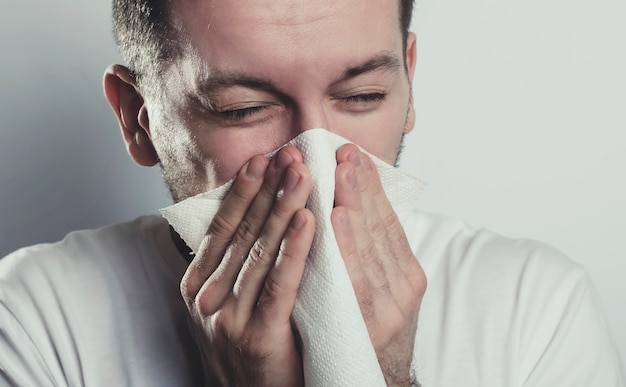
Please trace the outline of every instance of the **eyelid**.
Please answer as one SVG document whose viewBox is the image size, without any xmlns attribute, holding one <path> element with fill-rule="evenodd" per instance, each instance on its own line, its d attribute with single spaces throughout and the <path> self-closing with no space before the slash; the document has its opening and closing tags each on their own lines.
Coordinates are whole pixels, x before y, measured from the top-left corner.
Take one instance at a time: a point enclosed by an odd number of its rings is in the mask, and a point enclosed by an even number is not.
<svg viewBox="0 0 626 387">
<path fill-rule="evenodd" d="M 340 99 L 347 102 L 376 102 L 384 100 L 386 97 L 386 93 L 378 92 L 372 92 L 368 93 L 363 93 L 341 97 Z"/>
<path fill-rule="evenodd" d="M 227 121 L 242 121 L 247 118 L 255 115 L 272 107 L 278 106 L 280 104 L 266 102 L 254 101 L 249 102 L 230 104 L 215 109 L 215 113 L 223 119 Z"/>
<path fill-rule="evenodd" d="M 243 102 L 240 102 L 228 104 L 214 108 L 219 113 L 241 110 L 259 108 L 263 108 L 272 106 L 277 105 L 276 103 L 264 101 L 247 101 Z"/>
<path fill-rule="evenodd" d="M 269 106 L 253 106 L 251 107 L 238 109 L 226 110 L 217 112 L 224 118 L 236 120 L 240 120 L 252 115 L 267 108 Z"/>
<path fill-rule="evenodd" d="M 332 97 L 338 108 L 346 112 L 355 113 L 365 113 L 372 112 L 380 108 L 386 99 L 388 93 L 383 91 L 378 90 L 376 91 L 370 89 L 368 90 L 362 90 L 358 92 L 344 93 Z"/>
<path fill-rule="evenodd" d="M 375 91 L 371 90 L 367 91 L 363 90 L 359 92 L 345 93 L 338 94 L 332 97 L 332 101 L 333 100 L 340 104 L 351 105 L 364 105 L 371 106 L 375 104 L 377 105 L 385 100 L 387 96 L 387 92 L 381 91 Z"/>
<path fill-rule="evenodd" d="M 337 90 L 331 94 L 333 99 L 342 99 L 347 97 L 359 95 L 376 94 L 387 94 L 389 89 L 388 85 L 384 84 L 372 84 L 368 85 L 362 85 L 349 88 L 345 88 L 342 90 Z"/>
</svg>

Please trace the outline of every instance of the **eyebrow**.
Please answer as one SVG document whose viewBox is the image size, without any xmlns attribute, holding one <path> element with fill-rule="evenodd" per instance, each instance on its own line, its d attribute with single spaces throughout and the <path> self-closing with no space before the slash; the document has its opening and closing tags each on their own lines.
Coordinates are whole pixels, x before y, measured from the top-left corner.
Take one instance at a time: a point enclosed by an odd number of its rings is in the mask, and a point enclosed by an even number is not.
<svg viewBox="0 0 626 387">
<path fill-rule="evenodd" d="M 391 72 L 395 71 L 402 66 L 401 62 L 398 57 L 389 52 L 385 52 L 376 55 L 365 62 L 356 66 L 346 69 L 338 81 L 342 81 L 357 77 L 362 74 L 381 70 Z"/>
<path fill-rule="evenodd" d="M 243 73 L 215 71 L 208 77 L 197 81 L 196 93 L 195 97 L 201 97 L 201 99 L 209 99 L 220 90 L 235 86 L 247 87 L 253 89 L 262 90 L 282 95 L 272 82 L 262 78 L 253 76 Z M 340 76 L 330 84 L 335 84 L 352 79 L 364 74 L 378 71 L 395 72 L 402 67 L 402 63 L 398 57 L 389 52 L 382 52 L 368 59 L 364 62 L 348 68 L 344 70 Z"/>
<path fill-rule="evenodd" d="M 221 90 L 236 86 L 241 86 L 257 90 L 262 90 L 276 94 L 281 94 L 272 83 L 264 79 L 240 73 L 234 73 L 218 71 L 214 71 L 211 75 L 206 78 L 200 79 L 196 81 L 196 89 L 186 93 L 187 98 L 195 105 L 213 110 L 212 100 Z"/>
</svg>

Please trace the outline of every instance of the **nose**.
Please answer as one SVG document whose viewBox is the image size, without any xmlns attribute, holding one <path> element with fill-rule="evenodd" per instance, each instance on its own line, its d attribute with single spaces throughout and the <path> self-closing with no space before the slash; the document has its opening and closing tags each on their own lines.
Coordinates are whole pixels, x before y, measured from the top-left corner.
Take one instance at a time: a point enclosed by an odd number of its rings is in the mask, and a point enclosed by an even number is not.
<svg viewBox="0 0 626 387">
<path fill-rule="evenodd" d="M 323 100 L 317 101 L 307 100 L 298 105 L 292 118 L 292 133 L 294 137 L 308 130 L 318 128 L 322 128 L 333 131 L 331 115 Z"/>
</svg>

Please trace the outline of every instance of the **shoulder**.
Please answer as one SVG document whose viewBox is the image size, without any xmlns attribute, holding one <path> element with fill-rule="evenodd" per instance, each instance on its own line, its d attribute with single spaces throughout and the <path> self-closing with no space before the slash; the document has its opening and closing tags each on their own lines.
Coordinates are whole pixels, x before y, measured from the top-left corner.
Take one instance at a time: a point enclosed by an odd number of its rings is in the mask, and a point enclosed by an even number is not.
<svg viewBox="0 0 626 387">
<path fill-rule="evenodd" d="M 37 265 L 43 265 L 61 260 L 85 260 L 97 254 L 102 248 L 113 249 L 123 248 L 134 241 L 142 241 L 150 238 L 150 230 L 165 224 L 164 220 L 157 216 L 144 216 L 128 222 L 111 225 L 102 228 L 74 231 L 70 233 L 61 241 L 54 243 L 45 243 L 22 248 L 8 255 L 0 260 L 0 279 L 7 279 L 7 273 L 14 274 L 24 266 Z"/>
<path fill-rule="evenodd" d="M 539 313 L 551 303 L 557 302 L 564 308 L 572 298 L 579 297 L 591 287 L 591 281 L 585 269 L 554 247 L 536 240 L 508 237 L 487 229 L 475 228 L 459 220 L 438 215 L 416 214 L 416 221 L 412 236 L 415 255 L 424 267 L 429 281 L 429 290 L 433 297 L 445 299 L 450 303 L 458 302 L 463 305 L 458 309 L 463 310 L 469 306 L 469 311 L 478 319 L 493 315 L 503 316 L 502 311 L 508 311 L 511 318 L 516 313 L 524 313 L 528 323 L 530 309 Z"/>
<path fill-rule="evenodd" d="M 485 228 L 476 228 L 460 220 L 440 215 L 414 212 L 414 221 L 410 228 L 408 237 L 417 257 L 427 270 L 434 274 L 443 271 L 453 272 L 459 275 L 473 275 L 483 282 L 492 274 L 495 279 L 505 277 L 509 280 L 511 275 L 519 277 L 524 273 L 534 273 L 542 278 L 557 277 L 571 274 L 575 276 L 585 276 L 585 270 L 557 249 L 545 243 L 530 239 L 509 237 Z"/>
<path fill-rule="evenodd" d="M 146 216 L 127 222 L 92 230 L 84 230 L 71 232 L 62 240 L 56 243 L 40 244 L 20 249 L 0 260 L 0 300 L 8 298 L 5 293 L 34 292 L 43 292 L 51 286 L 55 287 L 88 281 L 89 275 L 94 280 L 102 275 L 103 270 L 113 270 L 119 260 L 127 260 L 131 257 L 140 255 L 138 251 L 154 243 L 152 239 L 152 230 L 167 225 L 162 218 L 155 216 Z"/>
<path fill-rule="evenodd" d="M 500 385 L 509 385 L 505 378 L 515 375 L 518 380 L 524 380 L 530 385 L 559 385 L 559 372 L 568 368 L 567 363 L 580 365 L 565 385 L 599 385 L 591 381 L 615 378 L 614 370 L 618 368 L 598 298 L 586 270 L 557 249 L 539 241 L 505 236 L 487 229 L 475 228 L 459 220 L 437 215 L 416 213 L 414 225 L 409 230 L 416 257 L 422 262 L 428 278 L 428 285 L 420 313 L 422 344 L 446 353 L 459 364 L 470 358 L 486 372 L 493 372 L 494 362 L 501 364 Z M 440 363 L 435 368 L 446 368 L 446 364 Z M 448 341 L 448 337 L 455 337 L 454 343 Z M 599 375 L 605 371 L 610 376 Z"/>
<path fill-rule="evenodd" d="M 139 381 L 156 380 L 163 376 L 184 379 L 189 377 L 187 365 L 178 361 L 185 358 L 192 347 L 187 339 L 184 321 L 184 305 L 178 289 L 180 278 L 186 267 L 186 262 L 177 251 L 171 240 L 167 222 L 159 217 L 151 216 L 99 229 L 73 232 L 57 243 L 37 245 L 19 250 L 0 261 L 0 352 L 4 356 L 0 364 L 0 384 L 9 377 L 20 385 L 82 385 L 114 380 L 113 385 L 135 384 Z M 141 359 L 139 363 L 128 360 Z"/>
</svg>

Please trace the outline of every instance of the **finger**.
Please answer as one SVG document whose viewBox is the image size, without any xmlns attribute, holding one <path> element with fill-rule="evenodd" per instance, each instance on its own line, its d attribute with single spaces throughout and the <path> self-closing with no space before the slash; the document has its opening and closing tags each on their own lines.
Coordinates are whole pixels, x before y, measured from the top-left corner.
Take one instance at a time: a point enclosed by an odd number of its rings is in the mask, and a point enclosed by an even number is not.
<svg viewBox="0 0 626 387">
<path fill-rule="evenodd" d="M 234 294 L 238 301 L 238 308 L 242 315 L 250 315 L 256 304 L 268 273 L 273 265 L 290 222 L 296 212 L 305 206 L 311 187 L 311 177 L 307 167 L 301 163 L 292 163 L 285 173 L 281 187 L 277 193 L 275 203 L 262 229 L 259 237 L 252 248 L 237 279 L 234 289 Z"/>
<path fill-rule="evenodd" d="M 357 147 L 346 147 L 338 151 L 337 160 L 344 160 L 344 164 L 360 164 L 362 168 L 355 168 L 358 182 L 358 191 L 360 199 L 350 197 L 346 199 L 355 228 L 355 238 L 364 270 L 373 287 L 387 299 L 399 295 L 412 291 L 416 276 L 420 274 L 419 267 L 415 270 L 415 265 L 419 266 L 413 255 L 401 225 L 387 198 L 380 181 L 377 169 L 370 158 L 362 152 L 357 153 Z M 349 185 L 342 182 L 341 168 L 338 168 L 337 184 L 339 191 Z M 358 156 L 358 161 L 352 161 Z"/>
<path fill-rule="evenodd" d="M 378 223 L 377 209 L 372 199 L 375 192 L 371 192 L 372 188 L 371 181 L 372 169 L 365 155 L 354 144 L 346 144 L 338 150 L 337 154 L 338 166 L 336 177 L 336 201 L 338 205 L 343 205 L 350 210 L 350 214 L 353 219 L 363 222 L 363 226 L 369 226 L 376 227 L 372 231 L 376 232 L 376 238 L 383 231 Z M 348 184 L 344 184 L 343 177 L 347 180 Z M 357 231 L 357 236 L 362 234 Z"/>
<path fill-rule="evenodd" d="M 362 266 L 357 245 L 348 210 L 344 207 L 334 207 L 331 213 L 331 221 L 338 245 L 341 254 L 352 284 L 354 290 L 364 315 L 371 309 L 370 282 Z"/>
<path fill-rule="evenodd" d="M 239 212 L 234 234 L 230 228 L 230 238 L 225 239 L 226 247 L 213 252 L 222 256 L 217 267 L 209 275 L 201 286 L 199 293 L 209 296 L 203 297 L 203 301 L 199 306 L 207 316 L 221 308 L 225 298 L 232 294 L 233 286 L 245 260 L 264 223 L 267 216 L 271 209 L 285 169 L 296 159 L 300 158 L 297 150 L 291 149 L 277 153 L 266 168 L 262 186 L 258 191 L 251 204 L 247 206 L 243 217 Z M 235 205 L 239 203 L 225 202 L 222 208 L 230 204 Z"/>
<path fill-rule="evenodd" d="M 290 318 L 294 307 L 297 294 L 304 270 L 306 259 L 309 253 L 313 239 L 315 227 L 315 220 L 313 214 L 307 209 L 301 209 L 296 212 L 291 221 L 289 227 L 281 244 L 277 259 L 267 277 L 256 308 L 254 314 L 266 326 L 270 326 L 269 322 L 280 325 L 291 324 Z"/>
<path fill-rule="evenodd" d="M 402 296 L 412 292 L 422 294 L 425 287 L 425 276 L 422 268 L 412 251 L 401 223 L 386 195 L 381 182 L 378 170 L 369 156 L 361 152 L 361 159 L 368 172 L 368 188 L 362 191 L 365 195 L 369 195 L 371 199 L 362 201 L 371 205 L 367 213 L 376 213 L 376 221 L 370 221 L 369 228 L 372 235 L 376 239 L 378 248 L 384 258 L 380 261 L 388 281 L 391 298 L 399 300 L 408 298 Z M 377 237 L 377 230 L 381 230 L 381 236 Z"/>
<path fill-rule="evenodd" d="M 393 259 L 387 263 L 395 263 L 394 267 L 401 269 L 407 264 L 416 259 L 412 252 L 402 225 L 389 200 L 383 188 L 378 171 L 369 156 L 363 154 L 366 163 L 370 165 L 370 175 L 369 184 L 370 188 L 367 190 L 371 195 L 372 208 L 375 208 L 383 230 L 385 230 L 385 247 L 394 253 L 389 257 Z"/>
<path fill-rule="evenodd" d="M 270 161 L 265 156 L 255 156 L 239 171 L 234 182 L 223 203 L 211 223 L 194 259 L 189 266 L 181 282 L 181 292 L 186 299 L 190 300 L 194 298 L 206 280 L 215 270 L 221 262 L 227 244 L 231 239 L 235 231 L 258 192 L 263 182 L 263 176 Z"/>
<path fill-rule="evenodd" d="M 337 239 L 341 246 L 348 250 L 352 254 L 352 248 L 356 249 L 354 256 L 359 260 L 358 265 L 370 265 L 381 266 L 376 263 L 377 257 L 376 250 L 376 246 L 371 236 L 371 231 L 365 215 L 365 206 L 363 200 L 366 195 L 361 191 L 358 168 L 353 161 L 347 161 L 338 165 L 336 172 L 335 199 L 336 208 L 343 207 L 345 210 L 345 215 L 341 209 L 340 213 L 342 222 L 337 225 L 348 222 L 350 226 L 349 232 L 347 232 L 337 235 L 339 228 L 335 230 Z M 350 241 L 343 242 L 344 235 Z"/>
<path fill-rule="evenodd" d="M 232 238 L 232 245 L 240 247 L 240 253 L 246 257 L 250 249 L 258 237 L 261 230 L 275 202 L 277 193 L 280 188 L 280 184 L 287 169 L 294 162 L 301 162 L 302 158 L 301 153 L 296 149 L 292 147 L 285 147 L 278 152 L 272 160 L 266 174 L 264 183 L 249 209 L 239 223 L 235 234 Z"/>
<path fill-rule="evenodd" d="M 345 207 L 347 211 L 347 217 L 351 223 L 352 235 L 357 251 L 356 255 L 372 287 L 384 290 L 388 287 L 388 282 L 380 256 L 380 245 L 385 242 L 385 230 L 381 223 L 376 216 L 376 209 L 369 192 L 368 181 L 370 172 L 366 171 L 359 151 L 355 146 L 351 145 L 340 148 L 337 156 L 338 160 L 345 160 L 337 166 L 336 178 L 335 201 L 336 205 Z M 363 286 L 357 283 L 352 286 Z M 337 236 L 338 241 L 343 237 Z"/>
<path fill-rule="evenodd" d="M 222 300 L 232 292 L 233 286 L 246 258 L 259 235 L 268 215 L 271 210 L 285 170 L 297 157 L 295 152 L 291 151 L 280 151 L 267 168 L 263 185 L 239 222 L 235 232 L 228 241 L 228 245 L 223 253 L 223 258 L 217 267 L 203 286 L 207 288 L 202 290 L 211 294 L 213 300 Z"/>
</svg>

